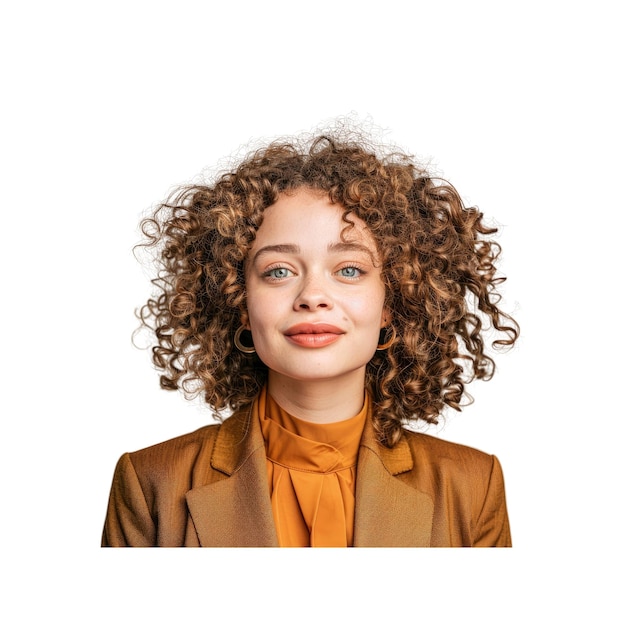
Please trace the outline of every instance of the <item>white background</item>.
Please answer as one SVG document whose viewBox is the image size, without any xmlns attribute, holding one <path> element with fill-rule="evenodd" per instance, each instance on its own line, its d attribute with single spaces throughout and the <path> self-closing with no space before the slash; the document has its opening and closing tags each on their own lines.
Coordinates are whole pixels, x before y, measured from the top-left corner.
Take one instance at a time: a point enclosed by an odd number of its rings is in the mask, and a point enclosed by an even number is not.
<svg viewBox="0 0 626 626">
<path fill-rule="evenodd" d="M 214 617 L 233 624 L 259 618 L 277 624 L 432 619 L 441 624 L 480 620 L 483 624 L 562 623 L 578 617 L 583 623 L 616 624 L 625 619 L 618 573 L 623 562 L 622 535 L 623 312 L 624 112 L 623 23 L 615 2 L 362 1 L 266 2 L 32 2 L 6 3 L 1 10 L 2 95 L 2 261 L 3 569 L 8 576 L 3 604 L 13 623 L 160 623 Z M 504 301 L 523 327 L 518 347 L 500 359 L 495 380 L 471 387 L 476 403 L 461 415 L 452 415 L 437 435 L 497 454 L 504 468 L 515 549 L 508 551 L 292 551 L 230 550 L 109 551 L 98 548 L 113 467 L 121 454 L 197 428 L 211 417 L 179 395 L 161 391 L 147 354 L 131 346 L 135 307 L 151 292 L 147 276 L 132 255 L 139 218 L 170 191 L 254 139 L 306 131 L 332 117 L 353 113 L 385 129 L 385 137 L 433 164 L 472 203 L 501 226 L 502 270 L 508 277 Z"/>
</svg>

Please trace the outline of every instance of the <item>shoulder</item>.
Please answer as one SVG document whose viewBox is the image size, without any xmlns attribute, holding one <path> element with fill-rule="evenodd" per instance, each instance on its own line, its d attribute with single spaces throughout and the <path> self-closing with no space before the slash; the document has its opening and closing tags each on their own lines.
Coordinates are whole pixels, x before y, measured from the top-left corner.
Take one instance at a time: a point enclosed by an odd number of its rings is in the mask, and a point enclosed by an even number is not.
<svg viewBox="0 0 626 626">
<path fill-rule="evenodd" d="M 137 476 L 144 489 L 174 480 L 182 480 L 187 483 L 193 475 L 210 473 L 211 457 L 216 438 L 223 424 L 216 423 L 139 450 L 124 454 L 118 463 L 130 465 Z"/>
<path fill-rule="evenodd" d="M 133 461 L 140 461 L 145 459 L 172 456 L 197 452 L 208 444 L 213 442 L 222 425 L 221 423 L 206 425 L 196 430 L 144 448 L 128 453 Z"/>
<path fill-rule="evenodd" d="M 472 447 L 462 444 L 456 443 L 428 434 L 405 430 L 404 433 L 406 440 L 413 451 L 418 454 L 423 455 L 436 456 L 437 458 L 450 459 L 461 461 L 490 462 L 492 455 Z"/>
<path fill-rule="evenodd" d="M 432 545 L 510 546 L 511 542 L 502 469 L 495 456 L 469 446 L 451 442 L 429 435 L 407 431 L 404 439 L 411 451 L 413 465 L 411 470 L 399 476 L 402 480 L 430 496 L 434 505 L 433 532 Z"/>
<path fill-rule="evenodd" d="M 420 476 L 420 481 L 425 480 L 431 484 L 439 484 L 443 482 L 469 486 L 470 483 L 481 490 L 486 489 L 495 476 L 501 476 L 501 469 L 497 458 L 493 455 L 469 446 L 452 442 L 430 435 L 405 430 L 405 439 L 410 448 L 414 466 L 413 471 Z"/>
<path fill-rule="evenodd" d="M 103 539 L 103 545 L 184 545 L 187 514 L 185 504 L 185 494 L 196 485 L 209 483 L 220 479 L 220 474 L 211 468 L 211 458 L 216 436 L 221 428 L 221 424 L 213 424 L 184 435 L 132 452 L 123 454 L 119 460 L 114 473 Z"/>
</svg>

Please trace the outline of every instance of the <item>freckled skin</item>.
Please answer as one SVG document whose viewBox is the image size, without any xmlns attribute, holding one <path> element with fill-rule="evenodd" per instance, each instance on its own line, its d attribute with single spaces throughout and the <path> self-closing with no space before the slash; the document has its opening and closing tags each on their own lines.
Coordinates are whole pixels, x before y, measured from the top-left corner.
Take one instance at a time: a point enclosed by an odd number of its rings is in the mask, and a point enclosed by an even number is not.
<svg viewBox="0 0 626 626">
<path fill-rule="evenodd" d="M 355 226 L 342 241 L 341 234 L 346 225 L 342 218 L 343 208 L 333 204 L 325 197 L 303 189 L 292 194 L 281 196 L 275 204 L 267 208 L 249 257 L 246 269 L 246 282 L 249 324 L 257 354 L 268 367 L 270 391 L 273 395 L 301 393 L 314 395 L 322 390 L 326 396 L 352 394 L 358 411 L 362 402 L 366 366 L 376 350 L 380 329 L 386 323 L 384 307 L 385 289 L 382 281 L 375 241 L 362 221 L 353 215 Z"/>
</svg>

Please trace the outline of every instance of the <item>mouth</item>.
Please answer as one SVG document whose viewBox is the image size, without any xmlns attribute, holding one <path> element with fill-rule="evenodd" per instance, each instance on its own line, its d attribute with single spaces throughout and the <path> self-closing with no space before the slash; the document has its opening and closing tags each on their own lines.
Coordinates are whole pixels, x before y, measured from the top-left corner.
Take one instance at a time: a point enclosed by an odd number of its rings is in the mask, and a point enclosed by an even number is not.
<svg viewBox="0 0 626 626">
<path fill-rule="evenodd" d="M 324 324 L 299 324 L 290 328 L 284 333 L 288 341 L 301 347 L 312 348 L 319 348 L 331 344 L 340 339 L 345 332 L 339 328 L 332 325 Z"/>
</svg>

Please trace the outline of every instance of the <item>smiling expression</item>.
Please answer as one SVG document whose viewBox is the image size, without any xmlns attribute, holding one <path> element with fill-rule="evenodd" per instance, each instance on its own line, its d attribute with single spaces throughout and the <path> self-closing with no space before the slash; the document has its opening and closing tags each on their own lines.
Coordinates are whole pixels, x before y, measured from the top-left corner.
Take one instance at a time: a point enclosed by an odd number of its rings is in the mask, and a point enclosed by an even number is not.
<svg viewBox="0 0 626 626">
<path fill-rule="evenodd" d="M 246 280 L 248 320 L 257 354 L 270 370 L 270 377 L 306 381 L 354 378 L 364 379 L 366 366 L 376 350 L 380 328 L 385 325 L 385 290 L 381 277 L 379 257 L 375 241 L 363 221 L 351 214 L 350 219 L 355 225 L 344 232 L 347 223 L 342 220 L 343 208 L 330 202 L 326 196 L 306 189 L 299 189 L 292 193 L 280 196 L 277 202 L 266 209 L 246 264 Z"/>
</svg>

